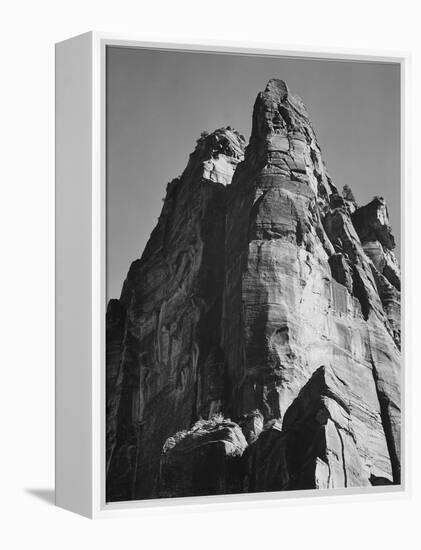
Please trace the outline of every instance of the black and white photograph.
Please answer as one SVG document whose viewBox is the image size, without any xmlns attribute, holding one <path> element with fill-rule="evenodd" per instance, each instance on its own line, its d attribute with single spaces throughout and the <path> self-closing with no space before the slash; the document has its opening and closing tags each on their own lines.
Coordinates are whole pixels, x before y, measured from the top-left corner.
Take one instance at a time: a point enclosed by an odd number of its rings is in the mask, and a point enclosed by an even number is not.
<svg viewBox="0 0 421 550">
<path fill-rule="evenodd" d="M 400 67 L 399 63 L 296 58 L 108 46 L 106 60 L 106 502 L 216 495 L 289 491 L 369 488 L 401 484 L 401 321 L 400 310 L 401 114 Z"/>
<path fill-rule="evenodd" d="M 24 0 L 4 5 L 2 35 L 2 250 L 2 482 L 0 548 L 15 550 L 130 550 L 138 547 L 155 550 L 333 550 L 411 550 L 419 536 L 421 433 L 419 346 L 421 300 L 419 152 L 421 148 L 421 46 L 417 6 L 410 0 L 389 7 L 379 0 L 356 0 L 350 5 L 332 0 L 290 2 L 233 0 L 198 3 L 191 0 L 140 2 Z"/>
</svg>

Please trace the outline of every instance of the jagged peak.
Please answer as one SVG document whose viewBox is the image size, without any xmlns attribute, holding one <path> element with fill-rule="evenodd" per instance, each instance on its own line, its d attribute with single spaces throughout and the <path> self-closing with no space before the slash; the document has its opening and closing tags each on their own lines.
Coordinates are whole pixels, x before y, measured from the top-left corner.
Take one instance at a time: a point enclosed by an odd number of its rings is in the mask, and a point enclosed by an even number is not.
<svg viewBox="0 0 421 550">
<path fill-rule="evenodd" d="M 258 94 L 254 105 L 253 116 L 253 125 L 251 141 L 262 139 L 267 135 L 277 134 L 300 133 L 307 139 L 315 139 L 315 135 L 308 112 L 302 100 L 299 96 L 292 94 L 286 82 L 279 78 L 271 78 L 267 83 L 265 89 Z"/>
<path fill-rule="evenodd" d="M 215 129 L 212 133 L 203 132 L 196 143 L 196 148 L 190 156 L 189 163 L 182 177 L 190 173 L 191 170 L 196 170 L 199 165 L 202 171 L 202 179 L 225 185 L 230 185 L 235 169 L 239 162 L 243 161 L 246 144 L 246 139 L 237 131 L 230 126 Z"/>
<path fill-rule="evenodd" d="M 393 250 L 395 247 L 395 240 L 390 225 L 386 201 L 383 197 L 376 196 L 367 204 L 356 209 L 352 216 L 353 223 L 362 242 L 378 240 L 386 249 Z"/>
<path fill-rule="evenodd" d="M 291 93 L 286 81 L 279 78 L 272 78 L 268 81 L 264 90 L 257 97 L 256 103 L 263 101 L 266 107 L 271 107 L 273 103 L 280 104 L 287 109 L 294 112 L 293 116 L 296 117 L 297 115 L 301 118 L 309 119 L 309 114 L 302 99 L 298 95 Z"/>
<path fill-rule="evenodd" d="M 265 89 L 265 93 L 269 94 L 273 96 L 279 101 L 283 101 L 287 98 L 289 94 L 289 90 L 287 85 L 285 81 L 277 78 L 271 78 L 268 82 Z"/>
<path fill-rule="evenodd" d="M 246 143 L 245 137 L 239 132 L 230 126 L 226 126 L 217 129 L 210 133 L 203 131 L 196 143 L 196 147 L 193 154 L 199 154 L 203 159 L 208 158 L 214 158 L 219 155 L 222 154 L 236 158 L 242 158 L 243 156 Z"/>
</svg>

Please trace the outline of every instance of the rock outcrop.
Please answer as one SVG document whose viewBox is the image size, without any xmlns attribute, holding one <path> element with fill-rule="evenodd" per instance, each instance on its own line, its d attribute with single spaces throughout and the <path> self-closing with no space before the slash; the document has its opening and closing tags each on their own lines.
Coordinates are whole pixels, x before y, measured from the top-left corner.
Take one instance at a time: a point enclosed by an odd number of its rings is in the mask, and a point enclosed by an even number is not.
<svg viewBox="0 0 421 550">
<path fill-rule="evenodd" d="M 120 299 L 109 303 L 107 317 L 107 496 L 110 501 L 156 496 L 161 451 L 166 439 L 174 433 L 191 426 L 195 419 L 209 416 L 218 411 L 224 398 L 224 360 L 220 342 L 220 330 L 224 273 L 224 252 L 226 201 L 226 186 L 230 181 L 237 165 L 243 158 L 245 139 L 236 132 L 226 128 L 201 137 L 182 176 L 169 183 L 161 215 L 140 260 L 133 261 L 124 284 Z"/>
<path fill-rule="evenodd" d="M 318 488 L 359 487 L 400 483 L 400 273 L 384 200 L 376 198 L 365 207 L 358 207 L 348 186 L 341 196 L 329 176 L 308 114 L 301 100 L 290 93 L 284 82 L 273 78 L 255 100 L 251 138 L 246 148 L 244 138 L 229 127 L 201 137 L 183 175 L 169 184 L 162 213 L 140 260 L 132 263 L 119 300 L 110 300 L 107 313 L 107 500 Z"/>
<path fill-rule="evenodd" d="M 158 496 L 163 497 L 192 496 L 237 493 L 242 491 L 243 475 L 239 462 L 247 446 L 247 442 L 241 428 L 235 423 L 215 416 L 207 421 L 198 421 L 191 430 L 180 432 L 167 439 L 162 451 L 160 473 L 160 484 Z"/>
</svg>

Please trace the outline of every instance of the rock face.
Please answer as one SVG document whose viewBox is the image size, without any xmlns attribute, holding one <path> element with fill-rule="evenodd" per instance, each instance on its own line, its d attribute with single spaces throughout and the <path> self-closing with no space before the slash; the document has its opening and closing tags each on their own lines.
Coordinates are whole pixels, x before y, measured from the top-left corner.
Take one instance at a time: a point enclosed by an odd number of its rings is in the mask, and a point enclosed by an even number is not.
<svg viewBox="0 0 421 550">
<path fill-rule="evenodd" d="M 284 82 L 273 78 L 255 100 L 251 138 L 246 149 L 243 137 L 229 127 L 201 137 L 183 175 L 169 184 L 161 216 L 140 260 L 132 263 L 119 300 L 110 300 L 107 312 L 107 500 L 319 488 L 357 487 L 400 483 L 400 274 L 384 199 L 377 198 L 359 209 L 348 186 L 342 197 L 327 173 L 309 116 L 301 100 L 291 94 Z"/>
<path fill-rule="evenodd" d="M 200 139 L 182 176 L 169 184 L 161 215 L 140 260 L 136 260 L 131 266 L 118 301 L 110 301 L 107 313 L 107 497 L 111 501 L 156 496 L 161 451 L 167 437 L 190 426 L 200 417 L 206 418 L 219 411 L 224 397 L 224 357 L 220 342 L 220 330 L 224 273 L 224 250 L 226 203 L 226 184 L 230 182 L 236 166 L 243 158 L 245 141 L 238 133 L 229 129 L 222 129 Z"/>
</svg>

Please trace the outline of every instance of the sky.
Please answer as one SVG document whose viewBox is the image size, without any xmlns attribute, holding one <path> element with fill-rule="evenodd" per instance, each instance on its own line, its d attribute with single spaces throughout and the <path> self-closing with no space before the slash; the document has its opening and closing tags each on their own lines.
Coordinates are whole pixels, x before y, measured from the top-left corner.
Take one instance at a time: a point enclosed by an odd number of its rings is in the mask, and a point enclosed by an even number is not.
<svg viewBox="0 0 421 550">
<path fill-rule="evenodd" d="M 250 135 L 253 103 L 270 78 L 280 78 L 286 81 L 290 91 L 303 99 L 311 118 L 328 172 L 339 189 L 348 183 L 360 205 L 367 203 L 376 195 L 383 196 L 387 201 L 390 220 L 397 244 L 395 253 L 400 254 L 400 69 L 398 64 L 338 61 L 259 56 L 197 53 L 108 46 L 106 75 L 107 131 L 107 299 L 119 297 L 125 277 L 132 261 L 140 257 L 159 216 L 167 183 L 182 173 L 202 131 L 211 131 L 230 124 L 248 139 Z"/>
</svg>

